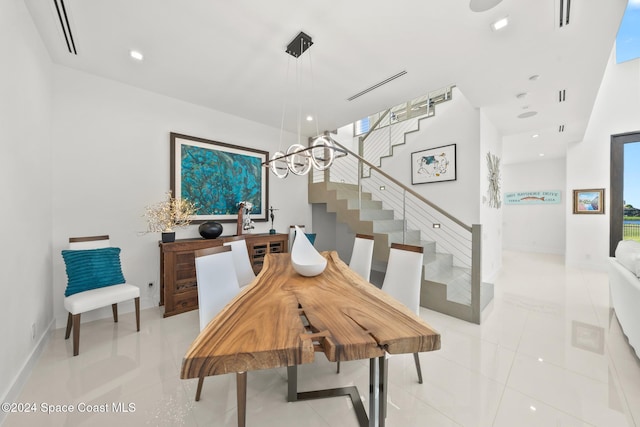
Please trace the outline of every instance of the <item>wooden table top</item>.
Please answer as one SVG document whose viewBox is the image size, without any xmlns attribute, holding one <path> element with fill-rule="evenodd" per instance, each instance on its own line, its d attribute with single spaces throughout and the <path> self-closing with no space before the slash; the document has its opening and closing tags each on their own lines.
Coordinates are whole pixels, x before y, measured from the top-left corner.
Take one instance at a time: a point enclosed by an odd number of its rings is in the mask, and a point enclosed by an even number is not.
<svg viewBox="0 0 640 427">
<path fill-rule="evenodd" d="M 385 350 L 390 354 L 432 351 L 440 348 L 440 334 L 406 307 L 357 275 L 341 260 L 336 252 L 322 252 L 328 262 L 325 271 L 317 277 L 302 277 L 293 270 L 288 253 L 266 255 L 263 269 L 253 283 L 243 288 L 237 297 L 220 312 L 195 339 L 182 361 L 181 379 L 261 369 L 290 366 L 313 362 L 315 352 L 323 352 L 330 361 L 344 361 L 381 357 Z"/>
</svg>

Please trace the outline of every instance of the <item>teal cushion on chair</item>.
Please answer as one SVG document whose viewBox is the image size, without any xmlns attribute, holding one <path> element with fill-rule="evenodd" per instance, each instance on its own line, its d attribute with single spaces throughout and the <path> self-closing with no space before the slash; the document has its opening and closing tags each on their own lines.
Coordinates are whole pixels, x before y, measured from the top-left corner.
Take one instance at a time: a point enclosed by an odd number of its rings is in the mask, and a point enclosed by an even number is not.
<svg viewBox="0 0 640 427">
<path fill-rule="evenodd" d="M 316 233 L 305 233 L 306 236 L 312 245 L 314 245 L 316 237 Z"/>
<path fill-rule="evenodd" d="M 120 256 L 120 248 L 112 247 L 107 248 L 80 250 L 62 250 L 62 256 L 65 262 L 68 281 L 65 296 L 69 296 L 87 290 L 125 283 L 125 279 L 121 269 Z"/>
</svg>

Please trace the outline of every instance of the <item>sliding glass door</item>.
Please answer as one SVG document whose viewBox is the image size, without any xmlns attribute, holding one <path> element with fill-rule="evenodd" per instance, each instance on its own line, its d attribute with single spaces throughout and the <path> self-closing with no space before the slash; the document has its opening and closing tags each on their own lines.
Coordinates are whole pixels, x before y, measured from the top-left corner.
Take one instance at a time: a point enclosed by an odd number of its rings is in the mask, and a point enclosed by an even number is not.
<svg viewBox="0 0 640 427">
<path fill-rule="evenodd" d="M 612 135 L 611 139 L 610 190 L 611 198 L 610 221 L 610 256 L 614 256 L 616 246 L 620 240 L 627 239 L 640 241 L 640 132 L 633 132 L 624 134 Z"/>
</svg>

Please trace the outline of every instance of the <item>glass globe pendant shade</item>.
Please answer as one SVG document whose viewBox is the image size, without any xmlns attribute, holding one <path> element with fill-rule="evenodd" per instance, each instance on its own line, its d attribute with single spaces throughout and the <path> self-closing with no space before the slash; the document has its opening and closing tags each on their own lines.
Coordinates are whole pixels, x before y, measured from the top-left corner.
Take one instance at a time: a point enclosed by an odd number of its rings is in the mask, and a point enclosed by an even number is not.
<svg viewBox="0 0 640 427">
<path fill-rule="evenodd" d="M 335 156 L 334 145 L 328 137 L 320 136 L 313 141 L 311 153 L 311 159 L 314 168 L 320 171 L 323 171 L 327 169 L 332 165 Z"/>
<path fill-rule="evenodd" d="M 287 151 L 287 161 L 289 169 L 293 174 L 301 176 L 307 174 L 310 170 L 312 166 L 310 157 L 307 152 L 303 151 L 307 148 L 300 144 L 292 144 Z"/>
<path fill-rule="evenodd" d="M 285 154 L 279 151 L 274 153 L 271 159 L 269 165 L 269 169 L 270 167 L 272 173 L 277 177 L 282 179 L 288 177 L 289 170 L 286 159 L 284 159 Z"/>
</svg>

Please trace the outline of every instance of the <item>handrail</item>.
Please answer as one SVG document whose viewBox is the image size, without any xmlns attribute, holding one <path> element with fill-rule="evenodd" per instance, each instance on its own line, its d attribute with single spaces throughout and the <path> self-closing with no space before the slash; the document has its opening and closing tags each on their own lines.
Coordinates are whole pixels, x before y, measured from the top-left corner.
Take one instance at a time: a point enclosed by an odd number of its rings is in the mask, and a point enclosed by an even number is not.
<svg viewBox="0 0 640 427">
<path fill-rule="evenodd" d="M 463 222 L 432 202 L 431 202 L 418 193 L 403 184 L 374 165 L 336 141 L 333 139 L 333 143 L 360 160 L 362 162 L 401 188 L 449 219 L 469 232 L 472 232 L 472 227 Z"/>
<path fill-rule="evenodd" d="M 387 116 L 391 109 L 387 109 L 387 110 L 383 112 L 373 126 L 371 126 L 367 133 L 363 136 L 361 138 L 361 142 L 364 142 L 367 138 L 367 137 L 371 135 L 373 131 L 377 128 L 381 121 Z"/>
</svg>

